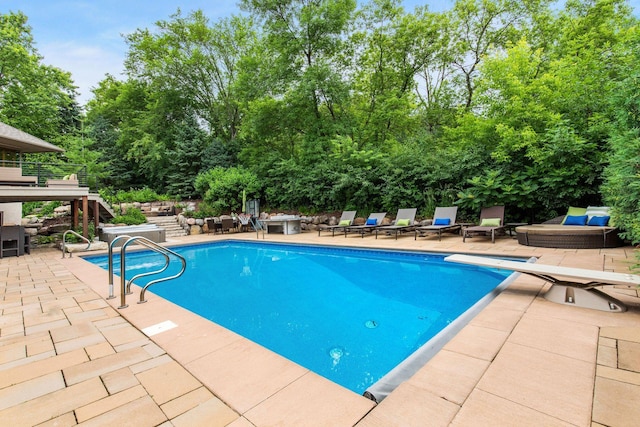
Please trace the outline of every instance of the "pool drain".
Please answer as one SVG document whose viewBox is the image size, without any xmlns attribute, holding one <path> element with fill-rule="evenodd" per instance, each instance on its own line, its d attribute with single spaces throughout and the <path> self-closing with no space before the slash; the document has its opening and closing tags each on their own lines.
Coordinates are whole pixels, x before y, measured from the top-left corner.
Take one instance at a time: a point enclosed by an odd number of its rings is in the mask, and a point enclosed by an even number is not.
<svg viewBox="0 0 640 427">
<path fill-rule="evenodd" d="M 329 352 L 330 357 L 336 361 L 336 362 L 340 360 L 340 358 L 344 355 L 344 351 L 343 349 L 339 347 L 334 347 L 336 348 L 332 348 Z"/>
<path fill-rule="evenodd" d="M 369 320 L 365 322 L 365 327 L 372 329 L 377 328 L 378 324 L 375 320 Z"/>
<path fill-rule="evenodd" d="M 336 369 L 339 363 L 340 363 L 341 359 L 345 353 L 344 349 L 340 347 L 335 347 L 331 349 L 330 348 L 329 353 L 331 360 L 332 368 Z"/>
</svg>

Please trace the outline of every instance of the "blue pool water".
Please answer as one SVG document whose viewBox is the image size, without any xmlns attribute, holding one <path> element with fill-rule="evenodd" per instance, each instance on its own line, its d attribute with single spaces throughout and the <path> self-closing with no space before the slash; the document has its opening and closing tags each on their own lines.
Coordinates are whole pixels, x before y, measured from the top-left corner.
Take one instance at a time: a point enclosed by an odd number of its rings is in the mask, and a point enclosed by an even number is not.
<svg viewBox="0 0 640 427">
<path fill-rule="evenodd" d="M 500 284 L 510 273 L 443 262 L 444 255 L 413 252 L 398 252 L 345 248 L 242 242 L 218 242 L 209 244 L 171 248 L 187 259 L 187 270 L 180 279 L 153 285 L 150 291 L 266 347 L 325 377 L 361 394 L 369 387 Z M 127 253 L 127 277 L 165 265 L 163 256 L 145 251 Z M 84 259 L 107 269 L 107 256 L 90 256 Z M 115 271 L 120 272 L 119 260 L 116 256 Z M 130 295 L 130 304 L 138 295 Z"/>
</svg>

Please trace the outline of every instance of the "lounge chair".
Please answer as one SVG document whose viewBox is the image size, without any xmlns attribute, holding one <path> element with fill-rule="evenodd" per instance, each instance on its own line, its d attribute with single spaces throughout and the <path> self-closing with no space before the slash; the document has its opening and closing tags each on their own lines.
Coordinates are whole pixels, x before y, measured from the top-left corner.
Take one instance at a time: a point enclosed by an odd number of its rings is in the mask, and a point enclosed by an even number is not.
<svg viewBox="0 0 640 427">
<path fill-rule="evenodd" d="M 370 214 L 366 221 L 364 225 L 356 226 L 345 227 L 344 230 L 345 237 L 347 237 L 347 234 L 351 232 L 356 232 L 361 234 L 361 237 L 364 237 L 364 234 L 368 232 L 373 232 L 377 227 L 381 225 L 386 215 L 386 212 L 381 212 L 379 213 L 374 213 Z"/>
<path fill-rule="evenodd" d="M 375 230 L 376 240 L 379 231 L 383 231 L 388 235 L 395 234 L 395 238 L 397 241 L 398 234 L 401 233 L 411 231 L 416 227 L 414 221 L 417 210 L 417 208 L 409 208 L 407 209 L 399 209 L 397 213 L 396 218 L 393 224 L 391 225 L 377 227 Z"/>
<path fill-rule="evenodd" d="M 625 286 L 636 290 L 640 285 L 640 276 L 632 274 L 564 267 L 527 262 L 512 261 L 486 257 L 456 254 L 445 257 L 446 261 L 510 270 L 527 274 L 539 278 L 552 284 L 551 288 L 544 295 L 545 299 L 557 303 L 612 312 L 626 312 L 626 307 L 622 302 L 595 288 L 603 286 Z M 582 283 L 571 280 L 558 280 L 557 276 L 572 278 L 590 282 Z"/>
<path fill-rule="evenodd" d="M 356 211 L 343 211 L 339 221 L 337 225 L 323 227 L 318 229 L 318 237 L 321 231 L 332 231 L 332 237 L 335 236 L 335 231 L 337 230 L 344 231 L 345 227 L 348 227 L 352 225 L 356 215 Z"/>
<path fill-rule="evenodd" d="M 483 208 L 480 215 L 480 225 L 468 227 L 463 230 L 463 243 L 467 237 L 471 237 L 475 235 L 491 235 L 492 243 L 495 243 L 495 236 L 497 231 L 504 231 L 505 228 L 504 223 L 504 206 L 495 206 L 487 208 Z"/>
<path fill-rule="evenodd" d="M 460 232 L 461 228 L 461 225 L 456 223 L 457 212 L 458 208 L 456 205 L 452 207 L 436 207 L 434 214 L 432 225 L 416 227 L 415 230 L 415 239 L 416 241 L 418 236 L 423 237 L 437 232 L 439 242 L 443 232 Z"/>
</svg>

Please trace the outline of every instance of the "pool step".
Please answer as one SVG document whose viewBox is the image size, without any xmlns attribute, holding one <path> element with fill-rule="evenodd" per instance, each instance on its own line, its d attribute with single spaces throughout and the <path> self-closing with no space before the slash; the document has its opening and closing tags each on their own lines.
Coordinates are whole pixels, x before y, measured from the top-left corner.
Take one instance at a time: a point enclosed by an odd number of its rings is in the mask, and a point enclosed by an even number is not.
<svg viewBox="0 0 640 427">
<path fill-rule="evenodd" d="M 167 238 L 174 237 L 179 237 L 186 236 L 187 232 L 178 224 L 176 216 L 151 216 L 147 218 L 148 223 L 152 223 L 157 225 L 165 230 Z"/>
</svg>

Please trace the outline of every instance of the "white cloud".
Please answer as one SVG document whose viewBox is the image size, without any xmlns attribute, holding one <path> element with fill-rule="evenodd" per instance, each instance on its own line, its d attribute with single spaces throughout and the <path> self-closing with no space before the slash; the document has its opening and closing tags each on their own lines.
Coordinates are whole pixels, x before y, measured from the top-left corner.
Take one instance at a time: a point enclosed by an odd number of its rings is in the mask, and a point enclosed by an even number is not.
<svg viewBox="0 0 640 427">
<path fill-rule="evenodd" d="M 39 46 L 39 52 L 44 57 L 43 63 L 57 67 L 64 71 L 70 72 L 79 92 L 78 102 L 83 105 L 93 97 L 91 89 L 97 87 L 98 82 L 104 79 L 107 73 L 121 79 L 125 51 L 106 50 L 104 46 L 83 45 L 74 40 L 68 42 L 43 44 Z"/>
</svg>

